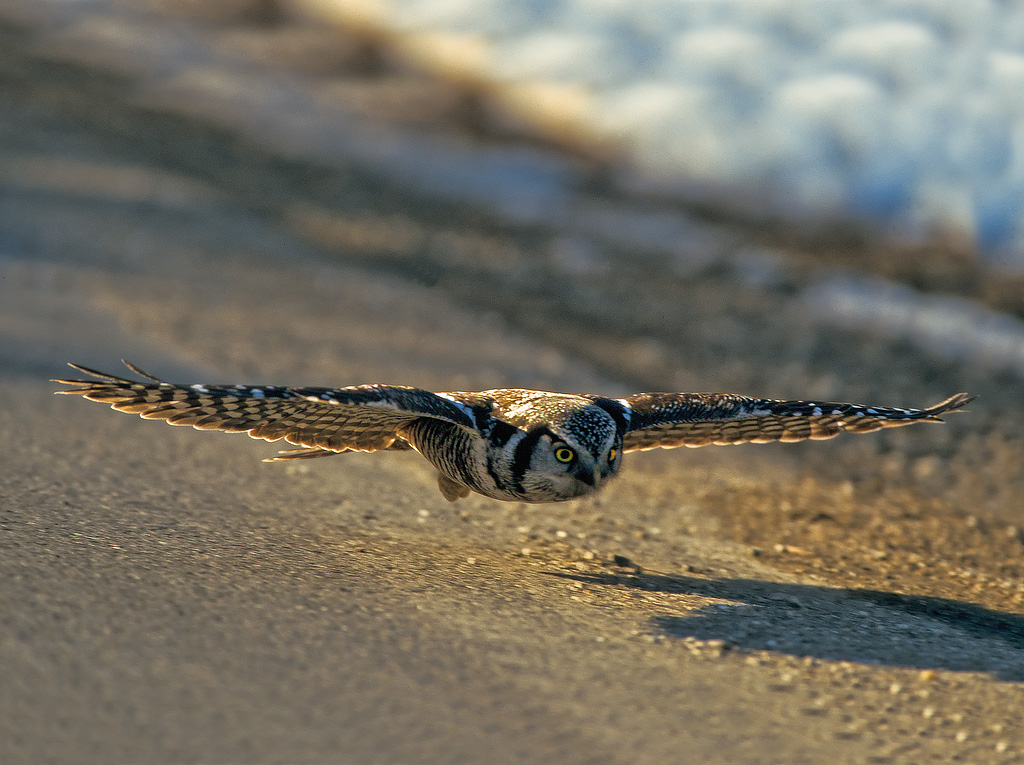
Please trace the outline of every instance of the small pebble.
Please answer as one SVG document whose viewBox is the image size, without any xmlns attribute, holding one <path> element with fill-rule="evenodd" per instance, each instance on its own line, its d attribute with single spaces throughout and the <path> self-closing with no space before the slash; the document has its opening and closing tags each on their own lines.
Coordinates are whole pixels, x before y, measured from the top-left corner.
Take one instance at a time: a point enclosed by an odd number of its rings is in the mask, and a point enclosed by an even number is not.
<svg viewBox="0 0 1024 765">
<path fill-rule="evenodd" d="M 776 544 L 773 549 L 777 552 L 800 556 L 808 556 L 812 554 L 809 551 L 803 548 L 797 546 L 785 544 Z"/>
<path fill-rule="evenodd" d="M 724 640 L 718 639 L 714 639 L 706 641 L 705 646 L 709 653 L 714 657 L 719 657 L 727 650 L 728 646 Z"/>
</svg>

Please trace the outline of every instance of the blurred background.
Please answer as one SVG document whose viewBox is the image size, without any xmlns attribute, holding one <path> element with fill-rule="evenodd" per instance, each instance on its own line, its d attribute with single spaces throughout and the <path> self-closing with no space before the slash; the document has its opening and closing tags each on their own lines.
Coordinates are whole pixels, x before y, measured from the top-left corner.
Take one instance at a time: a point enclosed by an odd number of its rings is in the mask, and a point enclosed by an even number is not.
<svg viewBox="0 0 1024 765">
<path fill-rule="evenodd" d="M 622 149 L 636 185 L 705 204 L 709 201 L 756 216 L 780 216 L 789 221 L 853 216 L 911 240 L 948 237 L 975 248 L 987 261 L 1017 270 L 1024 267 L 1024 170 L 1020 121 L 1024 113 L 1024 10 L 1018 4 L 971 0 L 959 4 L 933 1 L 824 3 L 795 0 L 764 2 L 575 1 L 514 3 L 449 0 L 387 0 L 376 4 L 316 3 L 326 12 L 364 21 L 400 35 L 426 67 L 474 76 L 498 88 L 498 98 L 516 102 L 531 117 L 571 126 L 589 139 L 610 141 Z"/>
</svg>

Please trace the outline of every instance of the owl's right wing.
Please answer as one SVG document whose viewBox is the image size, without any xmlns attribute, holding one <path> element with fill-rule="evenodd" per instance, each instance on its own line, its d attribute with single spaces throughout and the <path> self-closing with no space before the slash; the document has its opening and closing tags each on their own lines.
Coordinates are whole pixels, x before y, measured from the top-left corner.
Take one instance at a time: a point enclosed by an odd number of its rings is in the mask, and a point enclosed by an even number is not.
<svg viewBox="0 0 1024 765">
<path fill-rule="evenodd" d="M 340 388 L 173 384 L 155 378 L 126 361 L 127 367 L 151 382 L 131 381 L 73 364 L 73 368 L 92 376 L 94 380 L 54 380 L 73 387 L 59 392 L 109 404 L 113 409 L 196 429 L 246 433 L 254 438 L 273 442 L 282 439 L 301 448 L 284 451 L 271 460 L 318 457 L 351 450 L 364 451 L 410 448 L 399 432 L 416 419 L 428 417 L 473 430 L 475 425 L 470 407 L 457 400 L 425 390 L 401 386 L 367 385 Z"/>
<path fill-rule="evenodd" d="M 963 392 L 927 409 L 902 409 L 864 406 L 846 403 L 760 399 L 728 394 L 664 393 L 641 393 L 620 400 L 629 412 L 629 422 L 623 444 L 625 450 L 636 450 L 745 443 L 789 442 L 810 439 L 829 439 L 844 431 L 860 433 L 925 421 L 941 422 L 939 415 L 961 409 L 973 398 Z"/>
</svg>

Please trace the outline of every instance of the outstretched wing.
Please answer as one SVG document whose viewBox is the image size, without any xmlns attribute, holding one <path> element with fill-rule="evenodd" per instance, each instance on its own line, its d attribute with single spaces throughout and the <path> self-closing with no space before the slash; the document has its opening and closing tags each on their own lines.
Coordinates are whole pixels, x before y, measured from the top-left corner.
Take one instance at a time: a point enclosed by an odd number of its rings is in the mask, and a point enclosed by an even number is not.
<svg viewBox="0 0 1024 765">
<path fill-rule="evenodd" d="M 924 421 L 941 422 L 939 415 L 958 410 L 973 399 L 963 392 L 927 409 L 904 409 L 873 407 L 844 403 L 758 399 L 725 394 L 645 393 L 620 400 L 628 407 L 630 415 L 629 427 L 624 437 L 624 449 L 632 450 L 746 443 L 789 442 L 810 439 L 829 439 L 844 431 L 861 433 Z"/>
<path fill-rule="evenodd" d="M 72 364 L 73 368 L 92 376 L 95 380 L 54 380 L 73 387 L 57 393 L 79 395 L 91 400 L 108 403 L 113 409 L 196 429 L 246 433 L 253 438 L 274 441 L 282 439 L 301 448 L 282 452 L 272 460 L 316 457 L 350 450 L 367 451 L 410 448 L 399 431 L 418 418 L 429 417 L 472 429 L 473 424 L 468 407 L 425 390 L 400 386 L 370 385 L 341 388 L 171 384 L 155 378 L 126 361 L 129 369 L 152 382 L 135 382 Z"/>
</svg>

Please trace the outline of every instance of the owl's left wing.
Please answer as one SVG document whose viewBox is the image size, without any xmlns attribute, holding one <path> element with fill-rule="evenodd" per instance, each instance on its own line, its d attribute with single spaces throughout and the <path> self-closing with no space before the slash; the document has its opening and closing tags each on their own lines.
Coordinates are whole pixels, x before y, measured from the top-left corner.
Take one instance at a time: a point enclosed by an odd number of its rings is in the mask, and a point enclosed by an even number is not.
<svg viewBox="0 0 1024 765">
<path fill-rule="evenodd" d="M 927 409 L 903 409 L 863 406 L 845 403 L 759 399 L 729 394 L 643 393 L 619 400 L 627 409 L 629 421 L 623 444 L 625 450 L 632 450 L 746 443 L 789 442 L 810 439 L 829 439 L 844 431 L 860 433 L 925 421 L 941 422 L 939 415 L 961 409 L 973 398 L 963 392 Z"/>
<path fill-rule="evenodd" d="M 416 419 L 427 417 L 473 429 L 472 409 L 459 401 L 421 389 L 400 386 L 368 385 L 341 388 L 222 385 L 178 385 L 157 379 L 125 361 L 127 367 L 151 382 L 131 381 L 73 364 L 73 368 L 92 376 L 94 380 L 54 380 L 73 387 L 57 393 L 79 395 L 88 399 L 109 404 L 114 409 L 201 430 L 244 432 L 254 438 L 272 441 L 283 439 L 301 448 L 282 452 L 272 460 L 316 457 L 350 450 L 367 451 L 410 448 L 399 432 Z"/>
</svg>

